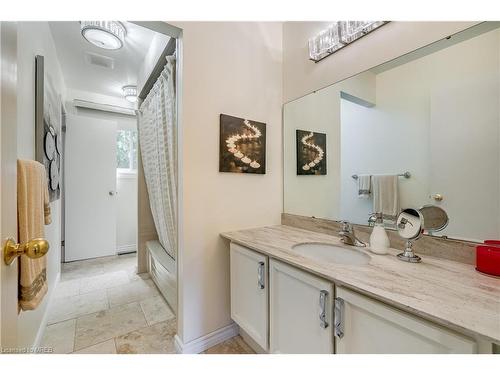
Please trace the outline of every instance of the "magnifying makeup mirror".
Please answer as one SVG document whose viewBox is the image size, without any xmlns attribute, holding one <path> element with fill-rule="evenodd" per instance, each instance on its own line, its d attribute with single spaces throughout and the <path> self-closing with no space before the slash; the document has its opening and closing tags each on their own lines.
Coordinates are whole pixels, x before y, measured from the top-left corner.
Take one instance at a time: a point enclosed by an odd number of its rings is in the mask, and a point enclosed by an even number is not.
<svg viewBox="0 0 500 375">
<path fill-rule="evenodd" d="M 430 233 L 442 230 L 448 225 L 449 219 L 447 213 L 440 207 L 432 205 L 426 205 L 417 210 L 410 208 L 405 209 L 399 214 L 396 222 L 399 235 L 407 240 L 404 252 L 397 255 L 400 260 L 413 263 L 421 262 L 421 258 L 414 253 L 412 247 L 414 241 L 421 237 L 424 232 Z"/>
<path fill-rule="evenodd" d="M 421 258 L 414 254 L 412 247 L 413 245 L 413 241 L 417 240 L 423 233 L 424 229 L 424 218 L 420 211 L 412 208 L 406 208 L 399 215 L 396 222 L 399 235 L 407 240 L 404 252 L 397 255 L 399 259 L 407 262 L 416 263 L 420 262 Z"/>
<path fill-rule="evenodd" d="M 440 207 L 433 205 L 425 205 L 419 209 L 420 212 L 424 219 L 424 230 L 431 234 L 438 231 L 445 229 L 449 222 L 448 216 L 445 210 Z"/>
</svg>

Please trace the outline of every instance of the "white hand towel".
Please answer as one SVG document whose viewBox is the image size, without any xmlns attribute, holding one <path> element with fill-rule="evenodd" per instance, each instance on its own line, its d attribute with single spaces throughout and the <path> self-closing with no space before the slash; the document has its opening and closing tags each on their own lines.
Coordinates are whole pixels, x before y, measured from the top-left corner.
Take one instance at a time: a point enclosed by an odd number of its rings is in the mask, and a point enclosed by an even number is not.
<svg viewBox="0 0 500 375">
<path fill-rule="evenodd" d="M 382 213 L 384 219 L 393 222 L 395 222 L 400 211 L 399 202 L 398 179 L 398 175 L 373 175 L 372 178 L 373 206 L 373 213 Z"/>
<path fill-rule="evenodd" d="M 357 180 L 358 184 L 358 197 L 366 199 L 369 198 L 371 191 L 371 175 L 359 175 Z"/>
</svg>

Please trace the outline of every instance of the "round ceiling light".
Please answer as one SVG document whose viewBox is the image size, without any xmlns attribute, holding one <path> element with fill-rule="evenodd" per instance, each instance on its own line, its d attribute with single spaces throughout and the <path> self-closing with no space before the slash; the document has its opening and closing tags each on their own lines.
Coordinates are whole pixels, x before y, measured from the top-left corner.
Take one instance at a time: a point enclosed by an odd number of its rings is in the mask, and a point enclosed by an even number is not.
<svg viewBox="0 0 500 375">
<path fill-rule="evenodd" d="M 123 94 L 126 100 L 132 103 L 135 103 L 137 100 L 137 87 L 133 85 L 127 85 L 122 88 L 123 92 Z"/>
<path fill-rule="evenodd" d="M 81 34 L 90 43 L 98 47 L 109 50 L 115 50 L 119 49 L 123 46 L 126 33 L 126 29 L 122 23 L 117 21 L 81 21 Z"/>
</svg>

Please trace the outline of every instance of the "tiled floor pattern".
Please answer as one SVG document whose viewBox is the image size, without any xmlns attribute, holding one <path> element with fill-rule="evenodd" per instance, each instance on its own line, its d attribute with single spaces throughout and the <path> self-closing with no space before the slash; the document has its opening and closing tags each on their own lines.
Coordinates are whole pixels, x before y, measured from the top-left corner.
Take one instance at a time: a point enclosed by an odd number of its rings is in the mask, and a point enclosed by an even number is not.
<svg viewBox="0 0 500 375">
<path fill-rule="evenodd" d="M 136 254 L 129 254 L 68 263 L 62 265 L 61 280 L 56 290 L 49 313 L 49 319 L 41 346 L 52 347 L 55 353 L 96 354 L 135 353 L 151 354 L 156 353 L 175 353 L 174 338 L 176 331 L 176 320 L 173 313 L 147 274 L 136 274 Z M 206 353 L 223 354 L 254 353 L 240 337 L 235 337 L 206 351 Z"/>
</svg>

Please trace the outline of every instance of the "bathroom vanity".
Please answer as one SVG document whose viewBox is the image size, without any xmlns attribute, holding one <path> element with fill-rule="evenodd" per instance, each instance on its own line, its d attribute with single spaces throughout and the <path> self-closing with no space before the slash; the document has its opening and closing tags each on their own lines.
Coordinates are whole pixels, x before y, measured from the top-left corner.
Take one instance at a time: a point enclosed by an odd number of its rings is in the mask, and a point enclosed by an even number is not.
<svg viewBox="0 0 500 375">
<path fill-rule="evenodd" d="M 500 22 L 485 22 L 338 82 L 325 82 L 322 88 L 283 105 L 283 212 L 281 226 L 265 227 L 222 234 L 230 240 L 231 316 L 241 329 L 242 334 L 259 351 L 271 353 L 485 353 L 500 352 L 500 278 L 481 274 L 475 270 L 475 247 L 484 240 L 500 239 L 500 37 Z"/>
<path fill-rule="evenodd" d="M 491 353 L 497 350 L 495 343 L 500 343 L 500 279 L 478 274 L 471 265 L 427 256 L 420 264 L 404 263 L 395 258 L 399 250 L 393 249 L 386 255 L 372 254 L 365 249 L 345 246 L 334 236 L 281 225 L 226 233 L 221 235 L 230 241 L 231 293 L 231 316 L 247 337 L 259 346 L 258 351 L 274 353 Z M 310 253 L 300 248 L 309 244 L 320 244 L 325 247 L 325 256 L 320 250 Z M 355 255 L 332 258 L 329 254 L 342 249 Z M 359 256 L 367 261 L 359 261 Z"/>
</svg>

